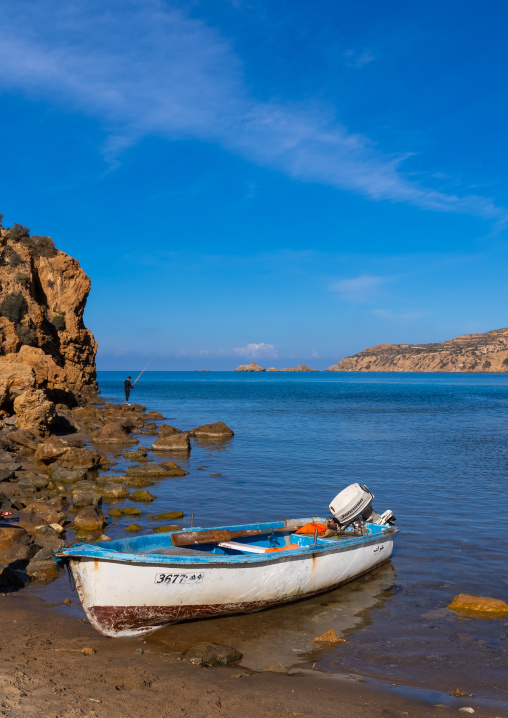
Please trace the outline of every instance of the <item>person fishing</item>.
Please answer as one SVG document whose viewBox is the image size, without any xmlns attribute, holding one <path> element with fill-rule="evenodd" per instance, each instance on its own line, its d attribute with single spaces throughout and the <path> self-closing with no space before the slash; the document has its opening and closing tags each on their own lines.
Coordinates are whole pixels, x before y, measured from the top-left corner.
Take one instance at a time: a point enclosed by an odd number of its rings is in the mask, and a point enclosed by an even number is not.
<svg viewBox="0 0 508 718">
<path fill-rule="evenodd" d="M 124 383 L 124 388 L 126 400 L 126 404 L 129 405 L 129 400 L 130 392 L 133 388 L 142 375 L 146 370 L 150 363 L 149 361 L 147 364 L 138 376 L 135 381 L 131 384 L 131 376 L 128 376 Z"/>
<path fill-rule="evenodd" d="M 130 392 L 133 388 L 134 386 L 131 382 L 131 376 L 128 376 L 126 380 L 124 382 L 124 388 L 126 400 L 126 404 L 129 405 L 129 400 Z"/>
</svg>

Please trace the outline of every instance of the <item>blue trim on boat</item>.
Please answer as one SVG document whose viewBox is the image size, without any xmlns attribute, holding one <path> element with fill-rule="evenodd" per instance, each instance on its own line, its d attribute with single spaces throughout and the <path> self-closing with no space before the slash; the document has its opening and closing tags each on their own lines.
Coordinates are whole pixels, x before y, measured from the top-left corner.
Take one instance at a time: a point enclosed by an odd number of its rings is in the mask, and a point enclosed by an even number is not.
<svg viewBox="0 0 508 718">
<path fill-rule="evenodd" d="M 388 527 L 368 523 L 369 535 L 353 536 L 336 541 L 318 538 L 316 546 L 312 536 L 299 534 L 296 538 L 303 544 L 301 548 L 283 552 L 272 552 L 264 554 L 245 554 L 238 552 L 238 555 L 212 553 L 208 556 L 196 554 L 193 548 L 189 547 L 189 555 L 158 555 L 150 552 L 173 545 L 171 539 L 172 533 L 181 533 L 198 531 L 226 530 L 235 531 L 258 529 L 269 535 L 273 529 L 286 527 L 285 521 L 258 523 L 235 526 L 212 527 L 208 528 L 195 527 L 162 534 L 152 534 L 94 544 L 78 543 L 55 553 L 57 560 L 88 558 L 98 560 L 128 563 L 173 564 L 236 564 L 268 562 L 284 558 L 299 557 L 318 552 L 338 551 L 361 544 L 379 541 L 386 535 Z M 251 537 L 253 545 L 262 536 Z M 390 529 L 390 534 L 398 530 Z M 315 517 L 308 521 L 316 521 Z M 324 523 L 326 519 L 318 519 Z"/>
</svg>

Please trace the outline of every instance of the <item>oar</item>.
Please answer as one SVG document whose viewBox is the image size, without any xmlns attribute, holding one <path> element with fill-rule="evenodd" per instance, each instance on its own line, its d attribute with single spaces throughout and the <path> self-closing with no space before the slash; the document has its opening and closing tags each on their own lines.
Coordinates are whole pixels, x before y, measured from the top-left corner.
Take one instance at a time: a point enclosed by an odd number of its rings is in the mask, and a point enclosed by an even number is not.
<svg viewBox="0 0 508 718">
<path fill-rule="evenodd" d="M 149 361 L 142 371 L 136 379 L 132 385 L 133 386 L 134 386 L 145 371 L 149 365 L 150 363 Z"/>
</svg>

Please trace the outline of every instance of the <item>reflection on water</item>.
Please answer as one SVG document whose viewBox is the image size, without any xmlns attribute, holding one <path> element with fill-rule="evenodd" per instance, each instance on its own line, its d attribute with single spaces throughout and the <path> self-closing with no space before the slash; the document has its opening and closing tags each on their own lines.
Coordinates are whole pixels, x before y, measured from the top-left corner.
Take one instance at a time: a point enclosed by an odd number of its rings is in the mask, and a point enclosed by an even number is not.
<svg viewBox="0 0 508 718">
<path fill-rule="evenodd" d="M 312 639 L 333 628 L 339 637 L 347 638 L 350 632 L 372 622 L 372 610 L 380 608 L 390 599 L 394 581 L 394 572 L 391 564 L 386 564 L 365 577 L 334 591 L 306 600 L 253 614 L 190 622 L 169 626 L 144 639 L 155 645 L 165 644 L 173 650 L 184 650 L 197 641 L 209 641 L 224 644 L 231 640 L 244 657 L 241 664 L 257 671 L 273 661 L 277 661 L 287 668 L 303 665 L 311 665 L 324 653 L 333 653 L 337 648 L 318 646 Z"/>
<path fill-rule="evenodd" d="M 177 460 L 190 475 L 156 482 L 149 490 L 158 497 L 150 506 L 139 504 L 143 515 L 135 521 L 151 532 L 154 524 L 147 516 L 181 509 L 186 517 L 177 523 L 188 526 L 192 511 L 196 525 L 210 526 L 323 514 L 338 491 L 355 480 L 366 484 L 376 494 L 375 508 L 394 510 L 401 533 L 396 536 L 392 564 L 396 572 L 396 586 L 389 566 L 329 595 L 258 614 L 176 625 L 156 634 L 149 640 L 175 642 L 201 637 L 238 646 L 252 668 L 268 662 L 267 653 L 285 665 L 316 666 L 329 672 L 353 669 L 446 690 L 458 687 L 475 694 L 508 697 L 506 674 L 508 643 L 508 619 L 489 621 L 463 619 L 445 608 L 456 594 L 464 591 L 508 600 L 507 539 L 499 520 L 508 502 L 508 375 L 287 374 L 181 373 L 147 372 L 136 386 L 136 400 L 165 414 L 173 425 L 185 430 L 221 419 L 235 431 L 235 436 L 225 443 L 194 441 L 190 455 L 159 454 L 155 460 Z M 122 401 L 123 374 L 110 372 L 98 375 L 104 398 Z M 310 639 L 331 628 L 348 641 L 332 649 L 316 646 Z M 113 538 L 126 537 L 125 528 L 132 520 L 128 517 L 111 521 L 106 533 Z M 66 596 L 65 582 L 35 590 Z M 130 464 L 119 455 L 116 477 Z M 141 444 L 150 447 L 155 437 L 138 434 Z"/>
</svg>

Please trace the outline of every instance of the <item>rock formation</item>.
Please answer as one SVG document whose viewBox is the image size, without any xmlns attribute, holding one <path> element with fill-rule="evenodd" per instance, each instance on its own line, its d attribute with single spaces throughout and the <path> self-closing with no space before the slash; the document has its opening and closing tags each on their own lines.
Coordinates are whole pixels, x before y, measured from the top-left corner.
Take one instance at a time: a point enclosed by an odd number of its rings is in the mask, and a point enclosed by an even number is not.
<svg viewBox="0 0 508 718">
<path fill-rule="evenodd" d="M 90 280 L 75 259 L 56 249 L 50 237 L 30 236 L 29 229 L 17 224 L 5 230 L 0 223 L 0 418 L 16 413 L 17 428 L 30 428 L 40 433 L 46 432 L 54 416 L 56 403 L 72 406 L 97 392 L 95 357 L 97 345 L 92 333 L 84 327 L 83 314 L 90 287 Z"/>
<path fill-rule="evenodd" d="M 257 364 L 258 363 L 253 362 L 252 363 L 248 365 L 246 364 L 238 366 L 234 371 L 239 372 L 263 372 L 266 370 Z"/>
<path fill-rule="evenodd" d="M 404 344 L 399 345 L 383 344 L 371 347 L 353 356 L 345 358 L 326 371 L 439 372 L 508 372 L 508 327 L 481 334 L 462 335 L 453 339 L 440 343 L 414 345 Z"/>
</svg>

